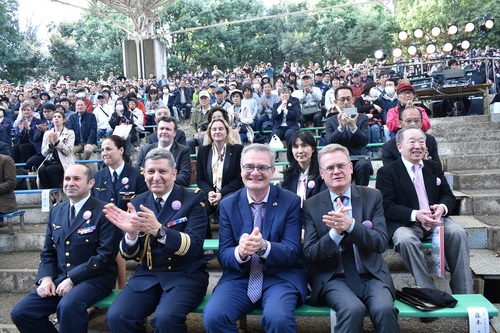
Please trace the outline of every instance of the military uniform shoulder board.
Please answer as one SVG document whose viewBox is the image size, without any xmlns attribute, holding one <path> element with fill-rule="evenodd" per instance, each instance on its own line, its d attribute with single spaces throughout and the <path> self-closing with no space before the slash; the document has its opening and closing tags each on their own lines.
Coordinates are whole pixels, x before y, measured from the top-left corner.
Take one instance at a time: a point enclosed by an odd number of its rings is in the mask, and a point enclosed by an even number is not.
<svg viewBox="0 0 500 333">
<path fill-rule="evenodd" d="M 193 192 L 196 194 L 202 190 L 200 188 L 196 188 L 196 190 L 195 188 Z"/>
<path fill-rule="evenodd" d="M 205 202 L 201 201 L 200 202 L 201 207 L 205 207 Z"/>
</svg>

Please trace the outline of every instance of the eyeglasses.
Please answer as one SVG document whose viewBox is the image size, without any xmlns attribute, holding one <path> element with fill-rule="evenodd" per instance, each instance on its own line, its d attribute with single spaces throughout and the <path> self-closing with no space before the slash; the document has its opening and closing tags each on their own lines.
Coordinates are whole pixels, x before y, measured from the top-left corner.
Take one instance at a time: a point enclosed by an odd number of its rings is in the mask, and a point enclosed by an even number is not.
<svg viewBox="0 0 500 333">
<path fill-rule="evenodd" d="M 335 165 L 327 166 L 326 168 L 322 168 L 320 169 L 329 174 L 333 174 L 335 172 L 335 168 L 337 168 L 340 172 L 347 170 L 348 166 L 348 163 L 339 163 Z"/>
<path fill-rule="evenodd" d="M 406 96 L 412 96 L 414 94 L 413 91 L 403 91 L 401 92 L 397 95 Z"/>
<path fill-rule="evenodd" d="M 244 171 L 248 173 L 252 173 L 256 168 L 258 172 L 262 173 L 266 172 L 271 168 L 273 167 L 269 166 L 261 165 L 256 166 L 252 164 L 244 164 L 246 165 L 242 165 Z"/>
<path fill-rule="evenodd" d="M 349 102 L 353 100 L 353 97 L 341 97 L 343 98 L 339 98 L 338 101 L 343 102 L 349 101 Z"/>
</svg>

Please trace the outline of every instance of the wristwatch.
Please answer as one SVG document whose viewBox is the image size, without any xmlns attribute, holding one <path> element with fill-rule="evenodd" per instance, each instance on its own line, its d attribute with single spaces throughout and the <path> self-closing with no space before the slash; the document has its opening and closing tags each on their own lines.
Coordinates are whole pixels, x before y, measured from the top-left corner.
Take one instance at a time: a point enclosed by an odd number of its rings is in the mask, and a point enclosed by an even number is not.
<svg viewBox="0 0 500 333">
<path fill-rule="evenodd" d="M 166 228 L 163 226 L 159 228 L 157 233 L 155 237 L 158 241 L 159 240 L 165 237 L 167 232 L 167 228 Z"/>
<path fill-rule="evenodd" d="M 266 253 L 268 246 L 268 242 L 264 240 L 264 242 L 262 246 L 256 253 L 259 257 L 264 255 Z"/>
</svg>

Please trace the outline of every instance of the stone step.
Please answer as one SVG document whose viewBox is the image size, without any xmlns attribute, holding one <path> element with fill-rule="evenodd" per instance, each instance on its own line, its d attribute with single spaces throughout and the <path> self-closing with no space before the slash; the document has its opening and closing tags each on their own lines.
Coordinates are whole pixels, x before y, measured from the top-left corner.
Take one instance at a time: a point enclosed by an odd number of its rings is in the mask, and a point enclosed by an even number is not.
<svg viewBox="0 0 500 333">
<path fill-rule="evenodd" d="M 439 155 L 442 156 L 463 154 L 461 155 L 475 154 L 479 152 L 483 154 L 497 154 L 500 150 L 500 140 L 498 141 L 491 141 L 469 142 L 447 142 L 439 144 L 438 147 Z M 474 163 L 470 167 L 473 171 L 474 167 Z"/>
<path fill-rule="evenodd" d="M 480 132 L 485 131 L 494 131 L 500 129 L 500 123 L 494 123 L 490 121 L 485 121 L 483 122 L 457 123 L 442 124 L 431 127 L 429 133 L 436 137 L 436 139 L 446 138 L 448 135 L 452 135 L 455 133 L 468 133 L 470 137 L 474 131 Z"/>
<path fill-rule="evenodd" d="M 43 248 L 46 224 L 26 224 L 24 232 L 20 230 L 19 223 L 14 223 L 14 229 L 15 233 L 14 235 L 10 235 L 7 227 L 0 228 L 0 256 L 5 252 L 39 251 Z"/>
<path fill-rule="evenodd" d="M 462 123 L 463 124 L 467 124 L 479 122 L 487 122 L 490 120 L 488 115 L 476 115 L 472 116 L 468 116 L 448 117 L 430 118 L 431 124 L 431 128 L 439 126 L 448 126 L 453 124 L 453 125 Z"/>
<path fill-rule="evenodd" d="M 497 168 L 500 164 L 500 153 L 486 154 L 478 150 L 478 151 L 472 154 L 466 154 L 468 155 L 461 154 L 442 156 L 443 166 L 444 170 L 450 172 L 464 170 L 470 170 L 493 169 Z"/>
<path fill-rule="evenodd" d="M 475 218 L 488 226 L 488 240 L 487 249 L 500 250 L 500 215 L 495 215 L 476 215 Z"/>
<path fill-rule="evenodd" d="M 439 147 L 439 144 L 447 142 L 462 142 L 466 141 L 471 142 L 484 141 L 482 140 L 488 141 L 492 141 L 500 138 L 500 129 L 492 130 L 479 131 L 475 129 L 470 129 L 469 131 L 459 132 L 454 132 L 447 133 L 443 136 L 439 135 L 435 137 Z"/>
<path fill-rule="evenodd" d="M 486 224 L 477 219 L 473 216 L 461 215 L 454 215 L 450 216 L 453 220 L 460 225 L 466 230 L 468 234 L 469 246 L 470 249 L 486 249 L 488 246 L 488 232 L 490 227 Z"/>
<path fill-rule="evenodd" d="M 483 190 L 462 190 L 462 192 L 469 196 L 464 198 L 461 200 L 460 215 L 500 215 L 500 190 L 496 189 L 485 189 Z"/>
<path fill-rule="evenodd" d="M 500 169 L 486 169 L 482 170 L 469 170 L 453 171 L 453 188 L 460 191 L 472 190 L 489 189 L 500 189 Z"/>
</svg>

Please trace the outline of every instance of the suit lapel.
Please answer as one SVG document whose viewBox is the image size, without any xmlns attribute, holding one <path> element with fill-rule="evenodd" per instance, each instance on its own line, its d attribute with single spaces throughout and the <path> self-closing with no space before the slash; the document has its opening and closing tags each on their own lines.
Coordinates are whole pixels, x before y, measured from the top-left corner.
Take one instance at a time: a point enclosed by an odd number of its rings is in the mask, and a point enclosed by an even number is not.
<svg viewBox="0 0 500 333">
<path fill-rule="evenodd" d="M 224 183 L 225 178 L 224 175 L 226 175 L 228 171 L 230 163 L 232 156 L 232 147 L 234 147 L 226 143 L 226 150 L 224 158 L 223 167 L 222 178 Z M 226 179 L 225 183 L 227 183 L 228 180 Z"/>
<path fill-rule="evenodd" d="M 93 201 L 93 197 L 91 196 L 82 207 L 78 213 L 75 217 L 75 219 L 70 225 L 68 232 L 66 236 L 67 237 L 79 228 L 82 224 L 86 222 L 83 217 L 84 212 L 89 211 L 93 212 L 92 211 Z M 92 213 L 91 216 L 88 221 L 92 221 Z M 69 220 L 69 211 L 66 216 Z M 69 201 L 68 203 L 68 208 L 69 206 Z"/>
<path fill-rule="evenodd" d="M 355 186 L 351 186 L 351 203 L 352 211 L 351 209 L 352 216 L 358 223 L 362 223 L 363 201 L 362 201 L 359 193 L 357 188 Z"/>
<path fill-rule="evenodd" d="M 164 225 L 168 222 L 172 220 L 172 218 L 175 214 L 177 211 L 172 208 L 172 203 L 174 199 L 180 201 L 181 205 L 183 204 L 183 198 L 179 188 L 176 184 L 174 186 L 162 209 L 158 215 L 157 216 L 158 221 Z M 151 197 L 154 203 L 154 204 L 156 208 L 156 203 L 152 194 L 151 194 L 150 198 Z"/>
<path fill-rule="evenodd" d="M 418 197 L 413 183 L 405 167 L 401 158 L 398 160 L 397 171 L 399 178 L 400 184 L 408 198 L 413 208 L 414 207 L 419 207 Z"/>
<path fill-rule="evenodd" d="M 271 185 L 267 203 L 266 206 L 266 213 L 261 232 L 264 239 L 270 239 L 271 232 L 273 223 L 280 204 L 279 197 L 275 186 Z"/>
<path fill-rule="evenodd" d="M 208 179 L 211 185 L 213 185 L 213 181 L 212 166 L 212 155 L 213 157 L 212 150 L 212 146 L 208 146 L 207 162 L 206 166 L 207 170 Z"/>
<path fill-rule="evenodd" d="M 437 186 L 436 184 L 437 178 L 437 177 L 433 172 L 432 168 L 429 164 L 424 162 L 424 168 L 422 168 L 422 172 L 424 180 L 424 183 L 429 202 L 429 206 L 437 202 L 439 200 L 435 198 L 437 191 L 435 190 Z"/>
<path fill-rule="evenodd" d="M 319 216 L 314 221 L 315 224 L 318 230 L 318 235 L 322 235 L 326 233 L 331 229 L 322 221 L 322 216 L 333 210 L 333 204 L 331 200 L 330 191 L 329 190 L 321 192 L 321 207 L 319 211 Z"/>
<path fill-rule="evenodd" d="M 238 209 L 240 213 L 243 224 L 241 227 L 240 234 L 242 233 L 246 233 L 250 234 L 252 232 L 253 228 L 253 222 L 252 213 L 250 207 L 249 203 L 248 205 L 247 191 L 245 187 L 240 193 L 240 196 Z"/>
</svg>

